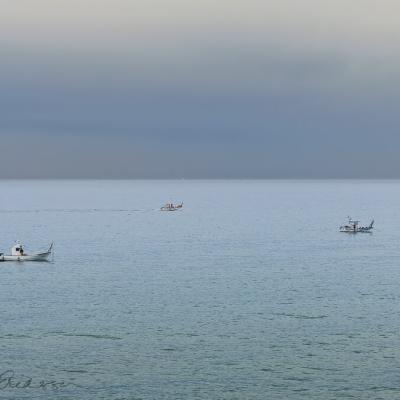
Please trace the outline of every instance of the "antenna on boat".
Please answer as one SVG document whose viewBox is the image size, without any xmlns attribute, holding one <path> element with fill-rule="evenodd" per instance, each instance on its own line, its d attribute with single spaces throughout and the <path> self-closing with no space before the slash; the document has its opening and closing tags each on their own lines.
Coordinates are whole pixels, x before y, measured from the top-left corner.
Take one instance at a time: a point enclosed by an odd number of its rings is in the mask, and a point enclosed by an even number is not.
<svg viewBox="0 0 400 400">
<path fill-rule="evenodd" d="M 54 242 L 52 242 L 50 246 L 49 250 L 51 253 L 52 257 L 51 261 L 53 264 L 54 260 Z"/>
</svg>

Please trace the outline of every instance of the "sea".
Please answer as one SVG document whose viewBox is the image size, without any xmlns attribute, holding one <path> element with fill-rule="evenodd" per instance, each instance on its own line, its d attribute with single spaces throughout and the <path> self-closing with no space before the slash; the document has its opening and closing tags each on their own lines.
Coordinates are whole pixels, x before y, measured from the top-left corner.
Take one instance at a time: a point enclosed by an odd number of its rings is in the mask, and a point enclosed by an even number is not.
<svg viewBox="0 0 400 400">
<path fill-rule="evenodd" d="M 45 250 L 54 241 L 54 253 L 50 262 L 0 262 L 0 399 L 87 400 L 226 400 L 400 399 L 400 181 L 336 180 L 178 180 L 172 181 L 108 180 L 2 180 L 0 184 L 0 251 L 7 254 L 16 240 L 22 241 L 28 253 Z M 348 234 L 338 232 L 349 216 L 366 225 L 375 218 L 374 233 Z M 158 210 L 165 202 L 184 201 L 182 211 L 164 212 Z"/>
</svg>

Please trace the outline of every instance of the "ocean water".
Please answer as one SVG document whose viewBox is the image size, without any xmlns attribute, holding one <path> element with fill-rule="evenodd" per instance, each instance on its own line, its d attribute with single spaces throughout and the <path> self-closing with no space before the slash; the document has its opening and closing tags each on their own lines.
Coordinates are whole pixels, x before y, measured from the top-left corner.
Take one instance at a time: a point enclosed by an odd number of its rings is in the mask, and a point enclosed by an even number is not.
<svg viewBox="0 0 400 400">
<path fill-rule="evenodd" d="M 53 240 L 55 244 L 54 260 L 49 263 L 0 263 L 0 399 L 105 399 L 109 400 L 140 399 L 396 399 L 400 397 L 400 181 L 190 181 L 0 181 L 0 251 L 7 252 L 16 239 L 22 240 L 28 251 L 44 250 Z M 373 234 L 339 234 L 338 227 L 346 221 L 347 214 L 367 224 L 374 217 L 377 224 Z M 157 211 L 168 200 L 185 203 L 183 211 L 171 213 Z"/>
</svg>

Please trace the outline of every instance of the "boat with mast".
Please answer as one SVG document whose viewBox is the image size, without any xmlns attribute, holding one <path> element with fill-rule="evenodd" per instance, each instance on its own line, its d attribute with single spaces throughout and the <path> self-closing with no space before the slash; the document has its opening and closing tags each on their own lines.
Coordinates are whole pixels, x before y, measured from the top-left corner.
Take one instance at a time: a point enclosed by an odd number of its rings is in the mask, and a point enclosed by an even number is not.
<svg viewBox="0 0 400 400">
<path fill-rule="evenodd" d="M 53 247 L 53 242 L 50 246 L 47 251 L 41 253 L 37 253 L 29 254 L 25 253 L 24 246 L 18 241 L 11 249 L 11 255 L 5 255 L 2 253 L 0 253 L 0 261 L 48 261 L 52 253 Z"/>
<path fill-rule="evenodd" d="M 374 221 L 375 220 L 372 220 L 369 226 L 359 226 L 360 221 L 356 220 L 354 220 L 350 217 L 348 217 L 348 222 L 347 224 L 340 227 L 340 232 L 347 233 L 371 233 L 373 229 Z"/>
<path fill-rule="evenodd" d="M 159 209 L 162 211 L 177 211 L 182 209 L 183 207 L 183 202 L 180 204 L 175 205 L 172 203 L 167 203 Z"/>
</svg>

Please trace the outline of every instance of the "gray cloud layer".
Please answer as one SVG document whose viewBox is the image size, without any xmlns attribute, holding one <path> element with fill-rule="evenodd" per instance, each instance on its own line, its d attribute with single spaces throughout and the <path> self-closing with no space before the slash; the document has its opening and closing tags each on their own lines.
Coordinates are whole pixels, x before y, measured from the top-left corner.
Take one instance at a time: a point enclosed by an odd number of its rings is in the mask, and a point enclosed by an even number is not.
<svg viewBox="0 0 400 400">
<path fill-rule="evenodd" d="M 397 51 L 400 33 L 396 18 L 400 11 L 400 3 L 388 0 L 320 1 L 313 0 L 187 1 L 70 0 L 4 1 L 0 2 L 0 49 L 2 56 L 0 67 L 0 144 L 5 151 L 0 158 L 0 177 L 101 177 L 106 178 L 255 177 L 399 177 L 396 149 L 400 142 L 398 135 L 398 116 L 400 56 Z"/>
</svg>

